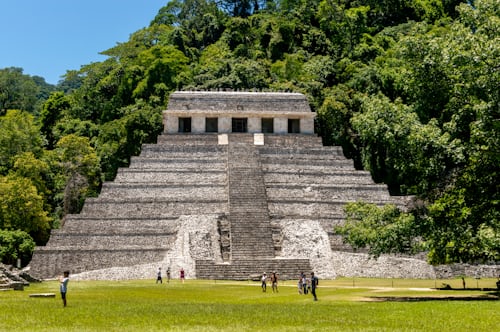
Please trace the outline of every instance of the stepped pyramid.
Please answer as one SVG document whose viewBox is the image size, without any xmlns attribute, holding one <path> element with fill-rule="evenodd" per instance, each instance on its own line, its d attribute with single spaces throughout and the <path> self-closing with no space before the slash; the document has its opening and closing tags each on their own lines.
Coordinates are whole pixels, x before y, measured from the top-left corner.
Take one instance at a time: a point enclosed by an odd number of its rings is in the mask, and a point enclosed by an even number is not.
<svg viewBox="0 0 500 332">
<path fill-rule="evenodd" d="M 348 202 L 362 200 L 382 205 L 388 203 L 402 205 L 404 201 L 389 195 L 386 186 L 373 183 L 369 172 L 355 170 L 352 162 L 344 157 L 340 147 L 325 147 L 314 133 L 314 117 L 303 95 L 294 93 L 221 92 L 176 92 L 171 95 L 168 108 L 164 113 L 164 133 L 158 137 L 157 144 L 144 144 L 140 156 L 132 157 L 129 168 L 120 168 L 114 181 L 105 183 L 99 197 L 87 199 L 80 214 L 66 216 L 62 229 L 54 230 L 46 247 L 37 247 L 30 265 L 31 273 L 36 277 L 51 278 L 68 269 L 74 274 L 96 271 L 101 275 L 124 273 L 116 278 L 154 277 L 157 266 L 171 267 L 172 271 L 184 268 L 189 278 L 249 280 L 264 272 L 278 271 L 282 279 L 295 279 L 300 272 L 315 270 L 324 278 L 334 277 L 338 274 L 349 275 L 349 266 L 361 266 L 360 258 L 352 253 L 333 232 L 333 226 L 344 221 L 343 206 Z M 143 276 L 133 273 L 147 269 Z"/>
</svg>

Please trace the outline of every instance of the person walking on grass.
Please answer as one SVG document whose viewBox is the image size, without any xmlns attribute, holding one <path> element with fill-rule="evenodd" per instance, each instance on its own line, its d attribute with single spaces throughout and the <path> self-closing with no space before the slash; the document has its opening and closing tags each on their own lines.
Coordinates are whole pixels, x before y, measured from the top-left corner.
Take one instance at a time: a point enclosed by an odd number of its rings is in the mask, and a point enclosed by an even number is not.
<svg viewBox="0 0 500 332">
<path fill-rule="evenodd" d="M 276 292 L 278 292 L 278 277 L 275 271 L 271 275 L 271 280 L 273 293 Z"/>
<path fill-rule="evenodd" d="M 181 283 L 184 283 L 185 277 L 185 272 L 183 268 L 181 268 L 180 273 L 180 277 Z"/>
<path fill-rule="evenodd" d="M 261 287 L 263 292 L 266 292 L 267 286 L 267 276 L 265 272 L 264 272 L 261 278 Z"/>
<path fill-rule="evenodd" d="M 171 278 L 171 276 L 170 267 L 168 267 L 166 272 L 167 278 L 167 282 L 168 284 Z"/>
<path fill-rule="evenodd" d="M 298 283 L 298 292 L 301 296 L 303 293 L 303 283 L 302 285 L 303 281 L 302 274 L 299 276 Z"/>
<path fill-rule="evenodd" d="M 162 282 L 162 278 L 161 267 L 159 267 L 158 270 L 157 274 L 157 278 L 156 283 L 160 282 L 161 284 Z"/>
<path fill-rule="evenodd" d="M 67 306 L 66 294 L 67 292 L 67 287 L 69 280 L 69 271 L 64 271 L 62 276 L 59 278 L 60 286 L 60 292 L 64 308 L 65 307 Z"/>
<path fill-rule="evenodd" d="M 306 274 L 303 271 L 301 274 L 302 281 L 303 293 L 303 294 L 307 294 L 308 293 L 307 282 Z"/>
<path fill-rule="evenodd" d="M 319 279 L 314 275 L 314 272 L 311 272 L 311 294 L 313 295 L 314 299 L 314 301 L 317 301 L 316 288 L 317 288 L 319 283 Z"/>
</svg>

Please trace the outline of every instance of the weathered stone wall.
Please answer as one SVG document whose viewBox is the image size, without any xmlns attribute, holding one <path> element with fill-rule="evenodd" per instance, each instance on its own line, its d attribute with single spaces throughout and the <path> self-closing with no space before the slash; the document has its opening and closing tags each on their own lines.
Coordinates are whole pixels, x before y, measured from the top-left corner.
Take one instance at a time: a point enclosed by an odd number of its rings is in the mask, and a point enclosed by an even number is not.
<svg viewBox="0 0 500 332">
<path fill-rule="evenodd" d="M 226 92 L 222 93 L 218 92 L 202 91 L 177 91 L 171 95 L 169 99 L 168 110 L 173 112 L 177 111 L 200 110 L 211 111 L 213 115 L 219 112 L 240 111 L 264 113 L 275 112 L 282 114 L 289 112 L 301 113 L 306 112 L 311 112 L 308 102 L 304 95 L 299 93 L 278 93 L 270 92 L 266 93 L 248 92 Z"/>
<path fill-rule="evenodd" d="M 500 278 L 500 265 L 490 265 L 480 264 L 476 265 L 466 264 L 452 264 L 448 265 L 440 265 L 435 267 L 436 274 L 436 278 L 443 279 L 447 279 L 465 276 L 473 277 L 478 278 Z"/>
</svg>

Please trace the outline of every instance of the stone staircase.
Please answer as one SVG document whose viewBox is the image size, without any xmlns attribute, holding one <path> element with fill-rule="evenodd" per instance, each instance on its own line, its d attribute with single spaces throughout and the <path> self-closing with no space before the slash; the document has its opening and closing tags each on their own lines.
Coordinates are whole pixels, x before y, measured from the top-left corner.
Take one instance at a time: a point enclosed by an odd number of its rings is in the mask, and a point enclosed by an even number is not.
<svg viewBox="0 0 500 332">
<path fill-rule="evenodd" d="M 289 280 L 298 279 L 301 272 L 307 272 L 311 270 L 310 259 L 281 259 L 277 258 L 273 259 L 267 258 L 262 259 L 242 259 L 234 261 L 230 264 L 215 264 L 210 260 L 196 260 L 196 273 L 197 277 L 202 279 L 223 280 L 258 280 L 264 271 L 269 275 L 274 271 L 278 273 L 281 280 Z"/>
<path fill-rule="evenodd" d="M 281 259 L 276 257 L 279 252 L 280 244 L 275 242 L 277 230 L 271 225 L 268 209 L 268 203 L 258 148 L 253 143 L 253 134 L 231 134 L 229 138 L 228 155 L 228 187 L 229 209 L 230 239 L 230 258 L 223 264 L 218 264 L 210 260 L 196 260 L 196 274 L 198 278 L 209 279 L 221 279 L 244 280 L 253 279 L 264 271 L 269 273 L 276 270 L 282 279 L 295 279 L 301 271 L 309 271 L 311 267 L 308 259 Z"/>
<path fill-rule="evenodd" d="M 231 259 L 235 260 L 239 259 L 254 258 L 270 258 L 274 257 L 272 231 L 269 219 L 268 206 L 266 195 L 266 191 L 257 150 L 254 145 L 231 140 L 229 144 L 228 173 L 229 208 L 229 216 L 231 231 Z"/>
</svg>

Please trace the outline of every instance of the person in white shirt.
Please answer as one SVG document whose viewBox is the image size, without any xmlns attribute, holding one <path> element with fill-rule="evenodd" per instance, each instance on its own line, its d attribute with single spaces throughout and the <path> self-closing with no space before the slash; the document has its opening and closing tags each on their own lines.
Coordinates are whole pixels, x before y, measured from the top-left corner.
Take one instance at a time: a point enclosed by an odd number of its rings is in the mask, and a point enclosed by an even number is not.
<svg viewBox="0 0 500 332">
<path fill-rule="evenodd" d="M 61 297 L 63 302 L 63 306 L 66 307 L 67 305 L 66 295 L 67 291 L 67 287 L 69 280 L 69 271 L 64 271 L 62 276 L 59 278 L 60 284 L 60 289 Z"/>
</svg>

